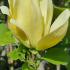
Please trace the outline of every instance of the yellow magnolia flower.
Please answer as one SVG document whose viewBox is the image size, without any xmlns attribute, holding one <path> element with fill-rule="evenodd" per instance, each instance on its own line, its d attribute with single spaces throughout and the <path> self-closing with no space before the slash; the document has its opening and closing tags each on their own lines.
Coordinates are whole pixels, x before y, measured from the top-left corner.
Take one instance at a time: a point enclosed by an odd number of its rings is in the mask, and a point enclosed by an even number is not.
<svg viewBox="0 0 70 70">
<path fill-rule="evenodd" d="M 70 16 L 70 11 L 67 9 L 60 14 L 52 24 L 53 11 L 53 7 L 52 0 L 8 0 L 9 4 L 9 10 L 7 7 L 3 6 L 0 7 L 0 8 L 4 14 L 7 14 L 9 16 L 8 21 L 9 28 L 10 28 L 13 33 L 17 38 L 20 41 L 28 47 L 35 48 L 39 50 L 42 50 L 52 47 L 61 41 L 62 41 L 62 40 L 64 37 L 67 31 L 68 25 L 68 20 Z"/>
</svg>

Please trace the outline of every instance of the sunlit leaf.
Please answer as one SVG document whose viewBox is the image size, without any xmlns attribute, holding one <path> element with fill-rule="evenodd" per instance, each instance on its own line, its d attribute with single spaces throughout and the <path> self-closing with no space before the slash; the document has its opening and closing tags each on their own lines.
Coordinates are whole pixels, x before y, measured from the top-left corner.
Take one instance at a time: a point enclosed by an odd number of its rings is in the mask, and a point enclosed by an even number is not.
<svg viewBox="0 0 70 70">
<path fill-rule="evenodd" d="M 0 46 L 8 45 L 9 44 L 17 42 L 15 40 L 15 39 L 12 34 L 8 29 L 6 24 L 0 24 Z"/>
</svg>

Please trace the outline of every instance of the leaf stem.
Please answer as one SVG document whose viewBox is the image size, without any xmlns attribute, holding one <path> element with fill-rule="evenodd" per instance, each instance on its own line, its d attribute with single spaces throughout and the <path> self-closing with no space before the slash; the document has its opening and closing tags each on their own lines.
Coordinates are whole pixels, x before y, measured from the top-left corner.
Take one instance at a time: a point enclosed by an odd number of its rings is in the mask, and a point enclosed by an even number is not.
<svg viewBox="0 0 70 70">
<path fill-rule="evenodd" d="M 60 70 L 60 65 L 57 65 L 56 68 L 56 70 Z"/>
<path fill-rule="evenodd" d="M 8 44 L 7 53 L 8 55 L 8 53 L 13 51 L 13 47 L 11 43 L 9 46 Z M 8 63 L 11 64 L 13 64 L 13 62 L 14 61 L 9 58 L 8 59 Z M 10 65 L 10 70 L 14 70 L 14 69 L 13 65 L 11 67 Z"/>
</svg>

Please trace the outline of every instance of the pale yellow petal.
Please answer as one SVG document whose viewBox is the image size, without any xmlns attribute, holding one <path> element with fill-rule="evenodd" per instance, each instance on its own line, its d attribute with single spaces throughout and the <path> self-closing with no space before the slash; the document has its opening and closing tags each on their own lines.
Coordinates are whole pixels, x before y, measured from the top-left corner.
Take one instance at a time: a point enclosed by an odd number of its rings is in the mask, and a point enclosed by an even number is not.
<svg viewBox="0 0 70 70">
<path fill-rule="evenodd" d="M 54 22 L 51 27 L 50 30 L 49 34 L 45 36 L 45 37 L 40 40 L 36 48 L 40 50 L 42 50 L 52 47 L 61 41 L 62 41 L 62 40 L 64 37 L 67 31 L 68 25 L 68 20 L 70 16 L 70 11 L 68 10 L 66 10 L 62 12 L 59 16 Z M 56 22 L 56 23 L 55 24 L 55 22 Z"/>
<path fill-rule="evenodd" d="M 67 9 L 63 11 L 57 18 L 57 20 L 56 18 L 52 25 L 50 29 L 50 32 L 52 32 L 59 28 L 60 27 L 65 24 L 65 22 L 69 19 L 70 15 L 70 11 Z"/>
<path fill-rule="evenodd" d="M 52 0 L 41 0 L 40 2 L 40 6 L 43 18 L 44 18 L 44 27 L 45 27 L 44 31 L 44 35 L 47 35 L 49 32 L 50 27 L 53 15 L 53 7 Z"/>
<path fill-rule="evenodd" d="M 9 5 L 10 15 L 12 18 L 16 18 L 17 6 L 17 4 L 18 0 L 8 0 Z"/>
<path fill-rule="evenodd" d="M 64 37 L 67 31 L 68 25 L 67 21 L 63 26 L 53 32 L 45 37 L 41 40 L 39 42 L 36 48 L 39 50 L 44 50 L 52 47 L 59 43 L 61 40 L 62 42 L 62 40 Z"/>
<path fill-rule="evenodd" d="M 11 8 L 15 6 L 16 0 L 8 0 L 8 1 L 10 8 Z"/>
<path fill-rule="evenodd" d="M 8 22 L 8 26 L 9 28 L 17 39 L 27 47 L 30 47 L 29 41 L 25 33 L 24 34 L 24 30 L 23 32 L 20 28 L 13 24 L 9 23 Z"/>
<path fill-rule="evenodd" d="M 17 23 L 16 21 L 16 26 L 18 26 L 21 30 L 25 32 L 25 33 L 29 39 L 30 42 L 32 46 L 35 46 L 40 39 L 41 39 L 43 31 L 43 27 L 42 18 L 39 6 L 37 0 L 18 0 L 18 3 L 17 8 L 18 6 L 17 11 L 17 20 L 16 18 Z"/>
<path fill-rule="evenodd" d="M 13 0 L 8 0 L 10 11 L 11 15 L 12 14 L 13 8 Z"/>
</svg>

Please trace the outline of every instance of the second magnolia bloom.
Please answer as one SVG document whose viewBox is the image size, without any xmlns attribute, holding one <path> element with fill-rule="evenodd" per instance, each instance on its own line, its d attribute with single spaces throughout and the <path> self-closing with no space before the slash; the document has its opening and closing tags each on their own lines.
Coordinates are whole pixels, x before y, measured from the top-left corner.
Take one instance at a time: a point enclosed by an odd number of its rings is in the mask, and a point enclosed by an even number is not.
<svg viewBox="0 0 70 70">
<path fill-rule="evenodd" d="M 68 25 L 68 20 L 70 16 L 70 11 L 67 9 L 61 13 L 58 17 L 58 19 L 57 17 L 53 23 L 52 22 L 52 18 L 54 17 L 53 14 L 53 5 L 52 0 L 8 0 L 9 2 L 9 6 L 10 6 L 9 10 L 8 14 L 9 12 L 9 16 L 8 23 L 9 27 L 13 33 L 17 38 L 20 41 L 28 47 L 35 48 L 39 50 L 42 50 L 52 47 L 61 41 L 64 37 L 67 31 Z"/>
</svg>

